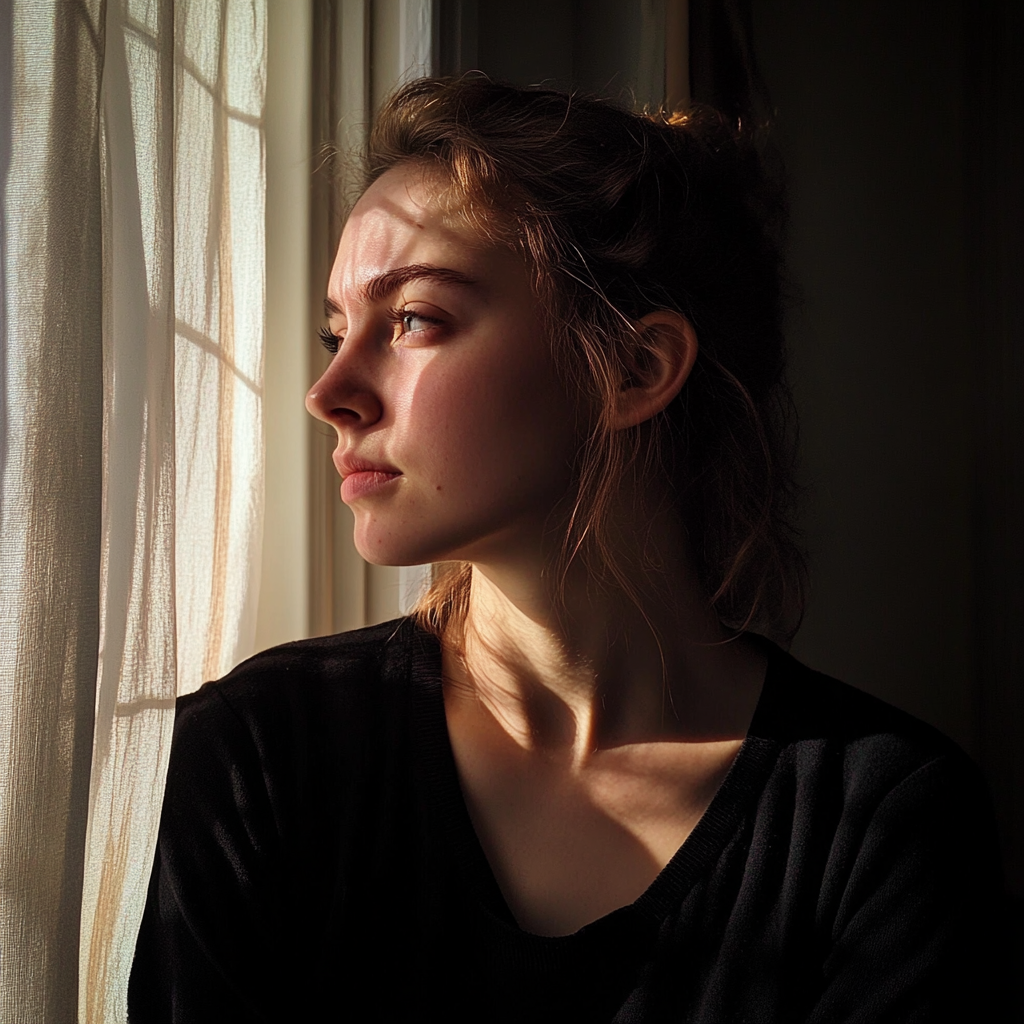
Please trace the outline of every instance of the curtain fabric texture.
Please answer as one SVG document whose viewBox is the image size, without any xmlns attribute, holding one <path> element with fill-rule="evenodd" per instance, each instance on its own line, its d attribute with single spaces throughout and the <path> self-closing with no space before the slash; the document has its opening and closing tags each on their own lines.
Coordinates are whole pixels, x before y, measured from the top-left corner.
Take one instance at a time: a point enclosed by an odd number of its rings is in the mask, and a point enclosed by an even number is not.
<svg viewBox="0 0 1024 1024">
<path fill-rule="evenodd" d="M 0 764 L 0 1022 L 123 1021 L 127 979 L 155 841 L 175 696 L 223 673 L 252 650 L 262 507 L 261 385 L 263 339 L 265 0 L 12 0 L 0 15 L 0 186 Z"/>
</svg>

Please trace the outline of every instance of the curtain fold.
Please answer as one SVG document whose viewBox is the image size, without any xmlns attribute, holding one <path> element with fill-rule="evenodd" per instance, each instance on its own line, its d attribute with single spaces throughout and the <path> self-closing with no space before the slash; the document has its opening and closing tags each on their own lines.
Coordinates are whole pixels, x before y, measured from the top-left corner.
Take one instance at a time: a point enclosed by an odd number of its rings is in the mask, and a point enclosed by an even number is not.
<svg viewBox="0 0 1024 1024">
<path fill-rule="evenodd" d="M 9 96 L 0 144 L 3 197 L 0 227 L 0 676 L 0 1022 L 124 1021 L 127 978 L 152 858 L 176 696 L 222 674 L 252 650 L 262 509 L 262 424 L 265 0 L 15 0 L 4 7 L 11 26 L 0 46 L 1 95 Z"/>
<path fill-rule="evenodd" d="M 102 418 L 102 300 L 99 135 L 99 86 L 104 54 L 100 1 L 13 3 L 10 12 L 10 161 L 4 183 L 2 382 L 0 493 L 0 964 L 0 1020 L 13 1022 L 73 1020 L 77 991 L 77 949 L 93 721 L 99 615 Z"/>
<path fill-rule="evenodd" d="M 152 821 L 166 767 L 176 690 L 174 522 L 175 500 L 173 151 L 173 11 L 169 4 L 153 4 L 138 13 L 108 0 L 105 23 L 105 63 L 101 90 L 104 307 L 104 493 L 100 589 L 102 608 L 90 809 L 80 949 L 80 1018 L 91 1022 L 124 1019 L 124 964 L 130 963 L 137 906 L 144 897 L 147 865 L 152 854 Z"/>
</svg>

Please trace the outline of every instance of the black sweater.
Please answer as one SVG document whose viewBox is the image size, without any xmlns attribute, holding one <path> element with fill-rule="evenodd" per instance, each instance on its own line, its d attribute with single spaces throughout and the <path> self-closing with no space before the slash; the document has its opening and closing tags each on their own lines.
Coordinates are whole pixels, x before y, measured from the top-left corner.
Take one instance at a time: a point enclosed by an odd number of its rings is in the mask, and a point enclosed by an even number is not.
<svg viewBox="0 0 1024 1024">
<path fill-rule="evenodd" d="M 159 844 L 129 988 L 130 1022 L 450 1021 L 497 1022 L 892 1022 L 997 1020 L 992 1000 L 993 921 L 1000 886 L 991 811 L 977 770 L 955 745 L 934 730 L 872 697 L 808 669 L 774 647 L 750 732 L 719 792 L 683 846 L 638 900 L 565 937 L 539 937 L 518 929 L 489 868 L 463 802 L 446 729 L 438 642 L 402 620 L 361 631 L 291 644 L 257 655 L 223 679 L 179 700 Z"/>
</svg>

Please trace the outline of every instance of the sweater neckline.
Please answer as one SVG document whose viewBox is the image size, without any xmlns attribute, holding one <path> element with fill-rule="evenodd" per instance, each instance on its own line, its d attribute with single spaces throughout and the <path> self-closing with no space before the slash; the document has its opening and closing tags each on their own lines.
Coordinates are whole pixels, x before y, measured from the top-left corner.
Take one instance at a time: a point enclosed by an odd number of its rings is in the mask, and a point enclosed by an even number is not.
<svg viewBox="0 0 1024 1024">
<path fill-rule="evenodd" d="M 612 911 L 565 936 L 543 936 L 522 929 L 509 908 L 472 823 L 459 780 L 447 725 L 442 685 L 442 654 L 439 640 L 408 619 L 402 624 L 411 633 L 409 676 L 412 687 L 412 722 L 425 798 L 436 817 L 437 828 L 462 885 L 469 896 L 507 938 L 521 947 L 525 943 L 547 954 L 622 927 L 657 925 L 680 904 L 688 892 L 709 870 L 746 819 L 751 816 L 781 748 L 767 728 L 784 674 L 783 663 L 791 657 L 771 642 L 762 639 L 768 655 L 765 678 L 747 734 L 727 774 L 700 819 L 674 855 L 635 901 Z"/>
</svg>

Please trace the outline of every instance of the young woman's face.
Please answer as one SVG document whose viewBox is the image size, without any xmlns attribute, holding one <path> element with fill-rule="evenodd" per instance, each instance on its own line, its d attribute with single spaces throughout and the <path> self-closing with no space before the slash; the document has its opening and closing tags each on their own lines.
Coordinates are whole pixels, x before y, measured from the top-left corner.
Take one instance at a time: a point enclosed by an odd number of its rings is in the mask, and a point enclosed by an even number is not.
<svg viewBox="0 0 1024 1024">
<path fill-rule="evenodd" d="M 579 440 L 574 407 L 554 368 L 547 335 L 524 263 L 509 250 L 488 243 L 435 200 L 440 171 L 410 162 L 387 171 L 358 201 L 344 229 L 330 278 L 325 306 L 338 348 L 331 365 L 306 396 L 309 411 L 335 428 L 339 439 L 334 459 L 343 480 L 340 493 L 355 515 L 355 546 L 370 563 L 399 565 L 453 559 L 482 562 L 538 552 L 546 519 L 570 484 L 570 465 Z"/>
</svg>

